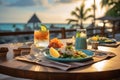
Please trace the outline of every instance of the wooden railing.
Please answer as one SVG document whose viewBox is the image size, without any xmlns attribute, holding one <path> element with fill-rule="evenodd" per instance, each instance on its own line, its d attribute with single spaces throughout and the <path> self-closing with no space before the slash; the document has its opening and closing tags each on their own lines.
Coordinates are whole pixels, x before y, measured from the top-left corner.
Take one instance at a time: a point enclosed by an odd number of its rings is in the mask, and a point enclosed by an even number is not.
<svg viewBox="0 0 120 80">
<path fill-rule="evenodd" d="M 100 35 L 100 36 L 109 36 L 107 35 L 108 33 L 105 32 L 105 28 L 102 27 L 87 28 L 87 30 L 88 32 L 92 32 L 88 34 L 88 37 L 93 36 L 93 35 Z M 0 36 L 14 36 L 14 35 L 25 35 L 25 34 L 33 34 L 34 32 L 33 31 L 22 31 L 22 32 L 0 32 Z M 50 33 L 60 33 L 62 35 L 61 38 L 64 38 L 64 39 L 69 37 L 66 36 L 66 32 L 75 32 L 76 31 L 76 29 L 65 29 L 65 28 L 62 28 L 58 30 L 50 30 Z M 115 32 L 112 27 L 110 28 L 109 29 L 112 29 L 112 32 L 111 33 L 112 33 L 113 37 L 114 37 L 115 34 Z M 95 30 L 96 32 L 94 32 Z M 100 30 L 98 31 L 98 30 Z M 108 29 L 108 28 L 107 28 Z"/>
</svg>

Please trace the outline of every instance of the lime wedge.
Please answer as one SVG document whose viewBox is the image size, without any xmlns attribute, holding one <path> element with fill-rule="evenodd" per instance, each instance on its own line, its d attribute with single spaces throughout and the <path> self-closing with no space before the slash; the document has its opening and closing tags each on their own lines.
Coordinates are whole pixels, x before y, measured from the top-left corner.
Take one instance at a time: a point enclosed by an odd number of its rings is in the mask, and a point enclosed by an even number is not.
<svg viewBox="0 0 120 80">
<path fill-rule="evenodd" d="M 80 32 L 77 32 L 76 35 L 76 37 L 80 37 Z"/>
<path fill-rule="evenodd" d="M 47 31 L 47 27 L 45 25 L 41 25 L 40 30 L 43 31 Z"/>
</svg>

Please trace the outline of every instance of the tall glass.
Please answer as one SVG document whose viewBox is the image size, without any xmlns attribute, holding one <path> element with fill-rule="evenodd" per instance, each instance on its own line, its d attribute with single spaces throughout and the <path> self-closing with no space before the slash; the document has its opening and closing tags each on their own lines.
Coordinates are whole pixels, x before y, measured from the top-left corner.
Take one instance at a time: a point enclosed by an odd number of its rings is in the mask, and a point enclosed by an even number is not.
<svg viewBox="0 0 120 80">
<path fill-rule="evenodd" d="M 48 47 L 49 43 L 49 30 L 44 31 L 36 30 L 34 32 L 34 42 L 35 46 L 40 48 L 44 48 Z"/>
<path fill-rule="evenodd" d="M 75 48 L 78 50 L 83 49 L 87 49 L 87 40 L 86 42 L 87 36 L 86 29 L 77 29 L 75 43 Z"/>
</svg>

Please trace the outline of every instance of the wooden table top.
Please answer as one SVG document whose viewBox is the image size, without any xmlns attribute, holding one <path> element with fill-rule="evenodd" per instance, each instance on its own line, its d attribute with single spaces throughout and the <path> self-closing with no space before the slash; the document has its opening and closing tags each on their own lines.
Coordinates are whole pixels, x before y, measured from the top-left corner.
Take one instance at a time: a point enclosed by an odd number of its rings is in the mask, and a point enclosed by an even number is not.
<svg viewBox="0 0 120 80">
<path fill-rule="evenodd" d="M 57 69 L 43 66 L 36 64 L 29 63 L 15 60 L 13 57 L 13 53 L 12 51 L 13 47 L 15 48 L 16 46 L 12 46 L 11 44 L 4 44 L 0 45 L 1 46 L 7 46 L 9 49 L 9 53 L 8 51 L 7 58 L 5 59 L 0 59 L 0 73 L 5 74 L 12 76 L 24 78 L 34 79 L 43 80 L 69 80 L 67 79 L 74 80 L 99 80 L 110 79 L 120 77 L 120 46 L 116 47 L 118 48 L 107 47 L 99 46 L 98 49 L 104 51 L 109 51 L 114 52 L 117 56 L 114 57 L 110 59 L 101 61 L 90 65 L 74 69 L 66 71 L 64 71 Z"/>
</svg>

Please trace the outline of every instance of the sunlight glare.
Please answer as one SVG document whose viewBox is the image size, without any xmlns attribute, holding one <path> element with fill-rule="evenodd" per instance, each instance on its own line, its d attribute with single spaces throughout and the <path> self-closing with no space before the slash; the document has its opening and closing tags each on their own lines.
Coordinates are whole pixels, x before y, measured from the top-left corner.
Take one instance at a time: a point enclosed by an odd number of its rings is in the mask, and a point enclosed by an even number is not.
<svg viewBox="0 0 120 80">
<path fill-rule="evenodd" d="M 105 60 L 106 61 L 99 62 L 94 65 L 94 66 L 98 71 L 102 71 L 104 67 L 105 66 L 107 61 Z"/>
<path fill-rule="evenodd" d="M 98 26 L 103 26 L 105 24 L 101 23 L 98 23 Z"/>
<path fill-rule="evenodd" d="M 87 5 L 85 5 L 86 7 L 87 8 L 92 7 L 90 6 L 94 4 L 93 0 L 87 0 L 85 4 Z"/>
</svg>

